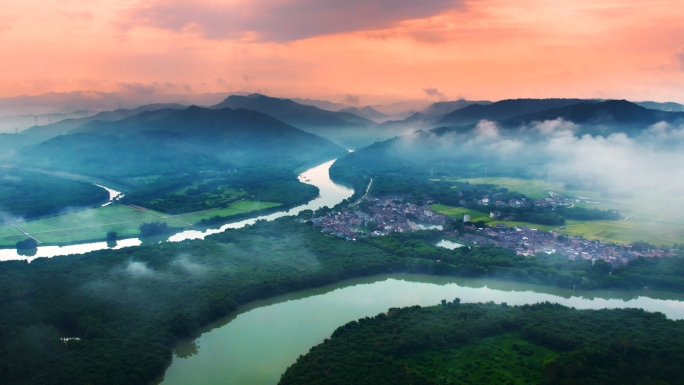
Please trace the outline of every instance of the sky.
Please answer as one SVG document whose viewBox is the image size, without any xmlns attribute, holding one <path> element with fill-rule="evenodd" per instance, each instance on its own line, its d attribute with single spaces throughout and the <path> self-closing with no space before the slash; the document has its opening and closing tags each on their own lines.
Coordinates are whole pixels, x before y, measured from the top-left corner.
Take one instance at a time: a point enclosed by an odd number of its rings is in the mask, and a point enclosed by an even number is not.
<svg viewBox="0 0 684 385">
<path fill-rule="evenodd" d="M 165 93 L 258 92 L 276 96 L 322 98 L 359 105 L 408 99 L 449 100 L 460 98 L 495 100 L 522 97 L 563 97 L 610 98 L 684 102 L 684 0 L 643 1 L 593 0 L 365 0 L 89 0 L 6 0 L 0 11 L 0 97 L 81 90 L 143 94 Z"/>
</svg>

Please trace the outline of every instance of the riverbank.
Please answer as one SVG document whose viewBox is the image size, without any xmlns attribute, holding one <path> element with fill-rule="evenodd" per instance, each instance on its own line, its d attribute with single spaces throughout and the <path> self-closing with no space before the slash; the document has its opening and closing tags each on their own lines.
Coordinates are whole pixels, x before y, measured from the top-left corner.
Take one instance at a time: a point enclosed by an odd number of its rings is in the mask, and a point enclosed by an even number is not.
<svg viewBox="0 0 684 385">
<path fill-rule="evenodd" d="M 102 239 L 91 235 L 79 237 L 88 240 L 103 240 L 107 231 L 116 231 L 119 235 L 119 240 L 125 240 L 125 247 L 138 246 L 144 243 L 138 236 L 139 232 L 137 227 L 140 223 L 169 220 L 171 226 L 189 228 L 184 231 L 170 236 L 169 241 L 176 242 L 191 239 L 202 239 L 209 235 L 222 232 L 229 228 L 237 228 L 254 223 L 258 220 L 271 220 L 288 215 L 295 215 L 304 210 L 315 210 L 324 206 L 332 207 L 345 199 L 349 198 L 354 192 L 350 189 L 333 183 L 330 179 L 328 171 L 335 160 L 331 160 L 309 169 L 299 176 L 300 182 L 312 185 L 320 189 L 318 197 L 300 206 L 290 207 L 269 208 L 262 212 L 255 213 L 252 206 L 247 210 L 235 214 L 245 214 L 238 217 L 226 217 L 218 222 L 224 223 L 219 227 L 202 225 L 191 227 L 197 220 L 190 224 L 174 220 L 177 216 L 182 220 L 182 215 L 176 216 L 171 216 L 151 210 L 142 211 L 120 205 L 110 205 L 97 210 L 126 211 L 115 215 L 125 215 L 124 224 L 134 224 L 134 226 L 105 228 L 99 227 Z M 69 229 L 65 231 L 56 230 L 50 234 L 56 237 L 54 241 L 40 239 L 46 246 L 38 248 L 36 254 L 32 256 L 19 255 L 13 247 L 16 242 L 24 239 L 21 233 L 17 231 L 7 236 L 14 236 L 4 249 L 0 248 L 0 261 L 17 260 L 25 260 L 30 261 L 42 257 L 52 257 L 73 254 L 79 254 L 109 248 L 104 242 L 84 242 L 69 238 L 69 230 L 73 232 L 78 230 Z M 80 226 L 84 220 L 94 216 L 87 211 L 80 214 L 87 218 L 73 217 L 74 225 L 57 224 L 58 226 L 70 228 Z M 222 213 L 222 208 L 209 214 L 204 212 L 207 219 Z M 52 218 L 53 221 L 59 221 L 65 218 Z M 61 248 L 56 245 L 68 245 L 68 247 Z M 48 226 L 56 226 L 52 222 Z M 237 205 L 251 204 L 248 202 Z"/>
<path fill-rule="evenodd" d="M 521 305 L 547 301 L 581 309 L 626 308 L 637 307 L 664 313 L 671 319 L 684 319 L 684 310 L 681 306 L 684 294 L 642 290 L 627 292 L 619 292 L 604 290 L 583 291 L 491 279 L 476 279 L 400 273 L 356 278 L 253 302 L 241 306 L 233 313 L 200 329 L 174 346 L 174 357 L 169 369 L 152 384 L 175 385 L 190 383 L 204 383 L 272 385 L 278 382 L 280 375 L 302 355 L 331 335 L 338 327 L 352 321 L 386 312 L 389 308 L 419 305 L 432 306 L 445 299 L 450 301 L 457 297 L 464 303 L 493 302 Z"/>
</svg>

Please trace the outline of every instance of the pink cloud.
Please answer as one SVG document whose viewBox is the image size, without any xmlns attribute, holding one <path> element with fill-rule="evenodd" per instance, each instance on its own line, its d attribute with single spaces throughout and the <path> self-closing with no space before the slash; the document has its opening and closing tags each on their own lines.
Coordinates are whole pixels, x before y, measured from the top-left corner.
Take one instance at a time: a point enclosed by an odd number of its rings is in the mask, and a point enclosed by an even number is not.
<svg viewBox="0 0 684 385">
<path fill-rule="evenodd" d="M 681 69 L 684 70 L 684 45 L 677 50 L 676 55 L 677 58 L 679 62 L 680 66 Z"/>
<path fill-rule="evenodd" d="M 433 16 L 450 10 L 461 9 L 465 6 L 465 0 L 424 0 L 419 2 L 412 0 L 326 0 L 250 1 L 229 4 L 208 0 L 199 1 L 179 0 L 164 1 L 154 0 L 146 0 L 127 10 L 122 14 L 121 27 L 127 29 L 138 27 L 154 27 L 177 32 L 187 29 L 196 29 L 205 39 L 244 39 L 262 41 L 284 42 L 300 40 L 318 36 L 358 31 L 379 30 L 395 26 L 402 21 Z"/>
</svg>

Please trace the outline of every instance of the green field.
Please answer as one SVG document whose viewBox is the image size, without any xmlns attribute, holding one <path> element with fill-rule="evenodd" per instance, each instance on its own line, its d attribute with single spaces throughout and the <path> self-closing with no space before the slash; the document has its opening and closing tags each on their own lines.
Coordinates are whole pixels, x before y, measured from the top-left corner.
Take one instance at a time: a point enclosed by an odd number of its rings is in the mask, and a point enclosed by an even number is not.
<svg viewBox="0 0 684 385">
<path fill-rule="evenodd" d="M 179 220 L 190 223 L 196 223 L 204 219 L 208 219 L 214 216 L 220 216 L 225 217 L 263 209 L 271 208 L 280 206 L 280 203 L 262 202 L 246 201 L 242 201 L 234 204 L 227 208 L 215 209 L 193 213 L 183 214 L 173 216 L 173 218 Z"/>
<path fill-rule="evenodd" d="M 228 207 L 172 216 L 151 210 L 142 209 L 121 205 L 113 205 L 85 210 L 58 216 L 14 224 L 20 229 L 30 234 L 44 244 L 54 244 L 71 243 L 104 239 L 107 232 L 112 231 L 117 232 L 120 238 L 134 237 L 139 234 L 139 225 L 145 222 L 166 222 L 173 227 L 188 227 L 204 219 L 208 219 L 215 216 L 230 216 L 278 206 L 278 203 L 245 201 L 240 201 Z M 27 238 L 24 234 L 12 225 L 0 226 L 0 246 L 13 246 L 18 241 Z"/>
<path fill-rule="evenodd" d="M 478 178 L 462 180 L 472 183 L 489 183 L 521 193 L 533 198 L 542 198 L 548 196 L 548 191 L 553 191 L 565 195 L 585 197 L 599 203 L 578 203 L 577 207 L 596 208 L 603 210 L 613 209 L 618 210 L 625 219 L 621 221 L 576 221 L 568 220 L 565 227 L 558 229 L 561 233 L 609 242 L 627 244 L 642 240 L 656 245 L 667 246 L 684 243 L 684 199 L 680 193 L 667 191 L 663 188 L 653 188 L 631 191 L 634 195 L 629 198 L 604 198 L 599 191 L 575 190 L 565 190 L 561 183 L 550 183 L 539 180 L 527 180 L 511 178 Z M 543 230 L 545 226 L 535 225 L 528 225 Z"/>
<path fill-rule="evenodd" d="M 486 213 L 461 207 L 455 207 L 437 204 L 431 206 L 432 210 L 440 214 L 447 215 L 456 218 L 461 219 L 464 214 L 469 215 L 472 222 L 481 221 L 489 222 L 491 219 L 488 213 Z"/>
<path fill-rule="evenodd" d="M 490 225 L 502 224 L 513 227 L 513 226 L 526 227 L 546 231 L 555 229 L 559 226 L 552 226 L 529 223 L 525 222 L 507 221 L 501 221 L 490 218 L 488 213 L 486 213 L 461 207 L 455 207 L 437 204 L 431 206 L 434 211 L 440 214 L 447 215 L 457 219 L 461 219 L 463 214 L 471 215 L 471 222 L 483 221 Z"/>
</svg>

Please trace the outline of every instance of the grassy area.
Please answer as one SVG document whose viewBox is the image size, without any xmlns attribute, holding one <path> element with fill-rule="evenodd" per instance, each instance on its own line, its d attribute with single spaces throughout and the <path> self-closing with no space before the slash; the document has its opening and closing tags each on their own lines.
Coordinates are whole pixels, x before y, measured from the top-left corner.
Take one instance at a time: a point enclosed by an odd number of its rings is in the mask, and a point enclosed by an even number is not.
<svg viewBox="0 0 684 385">
<path fill-rule="evenodd" d="M 551 190 L 551 191 L 563 189 L 563 185 L 559 183 L 551 183 L 541 180 L 528 180 L 512 178 L 491 177 L 489 178 L 474 178 L 459 180 L 461 181 L 468 182 L 472 184 L 494 184 L 500 187 L 504 188 L 524 194 L 529 197 L 537 199 L 545 198 L 549 197 L 547 191 Z"/>
<path fill-rule="evenodd" d="M 462 207 L 456 207 L 438 204 L 436 204 L 431 206 L 432 210 L 440 214 L 447 215 L 456 218 L 462 218 L 463 214 L 469 215 L 471 217 L 471 221 L 477 221 L 482 220 L 487 222 L 491 220 L 488 213 L 481 212 L 476 210 L 473 210 Z"/>
<path fill-rule="evenodd" d="M 461 220 L 463 214 L 471 215 L 471 222 L 483 221 L 491 225 L 500 224 L 504 224 L 508 226 L 516 226 L 532 228 L 544 231 L 553 230 L 559 226 L 552 226 L 535 224 L 526 222 L 506 221 L 494 220 L 486 213 L 461 207 L 455 207 L 438 204 L 431 206 L 434 211 L 441 214 L 450 216 Z"/>
<path fill-rule="evenodd" d="M 229 216 L 280 206 L 280 203 L 247 201 L 242 201 L 234 204 L 227 208 L 215 209 L 193 213 L 183 214 L 175 216 L 172 218 L 182 221 L 195 224 L 203 219 L 208 219 L 217 215 L 222 217 Z"/>
<path fill-rule="evenodd" d="M 71 243 L 95 240 L 103 240 L 107 232 L 112 231 L 117 232 L 120 238 L 133 237 L 139 235 L 139 225 L 145 222 L 166 222 L 173 227 L 187 227 L 200 221 L 217 215 L 228 216 L 245 213 L 266 208 L 277 207 L 279 203 L 243 201 L 229 207 L 173 216 L 151 210 L 141 210 L 121 205 L 113 205 L 80 211 L 53 217 L 20 223 L 16 225 L 45 244 Z M 25 239 L 25 235 L 11 225 L 0 226 L 0 246 L 13 246 L 17 241 Z"/>
<path fill-rule="evenodd" d="M 562 184 L 554 182 L 550 183 L 540 180 L 527 180 L 511 178 L 500 178 L 494 177 L 469 179 L 463 180 L 472 183 L 488 183 L 507 188 L 512 191 L 519 192 L 533 198 L 542 198 L 548 196 L 546 191 L 552 191 L 566 195 L 584 197 L 597 203 L 577 203 L 576 207 L 595 208 L 603 210 L 618 210 L 626 219 L 622 221 L 576 221 L 568 220 L 565 227 L 559 230 L 564 234 L 617 243 L 627 244 L 642 240 L 656 245 L 669 246 L 684 243 L 684 198 L 679 194 L 658 189 L 648 189 L 632 191 L 633 196 L 626 198 L 609 198 L 603 197 L 600 191 L 576 190 L 566 190 Z M 542 231 L 546 227 L 538 225 L 529 225 Z"/>
</svg>

